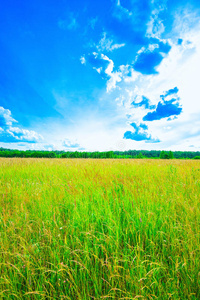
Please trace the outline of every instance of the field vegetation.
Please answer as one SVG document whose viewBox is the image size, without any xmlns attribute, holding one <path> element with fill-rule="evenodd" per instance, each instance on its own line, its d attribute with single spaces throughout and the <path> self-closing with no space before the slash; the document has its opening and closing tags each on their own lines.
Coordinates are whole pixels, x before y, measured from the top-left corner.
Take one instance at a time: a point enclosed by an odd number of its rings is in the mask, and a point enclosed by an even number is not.
<svg viewBox="0 0 200 300">
<path fill-rule="evenodd" d="M 199 207 L 200 191 L 200 160 L 153 160 L 149 159 L 119 160 L 72 159 L 0 158 L 0 299 L 69 299 L 73 300 L 104 299 L 193 299 L 200 299 L 199 277 L 200 273 L 199 263 L 200 211 Z"/>
</svg>

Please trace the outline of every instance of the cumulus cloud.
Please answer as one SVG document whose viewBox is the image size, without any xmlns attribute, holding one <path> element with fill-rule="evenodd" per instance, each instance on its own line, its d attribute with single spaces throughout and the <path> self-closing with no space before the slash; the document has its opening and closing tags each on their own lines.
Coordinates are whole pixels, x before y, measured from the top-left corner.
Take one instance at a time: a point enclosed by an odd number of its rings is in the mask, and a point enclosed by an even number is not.
<svg viewBox="0 0 200 300">
<path fill-rule="evenodd" d="M 13 126 L 14 123 L 18 123 L 12 116 L 11 111 L 2 107 L 0 107 L 0 142 L 9 143 L 23 142 L 34 143 L 42 139 L 42 136 L 35 132 L 35 131 L 24 129 L 19 127 Z"/>
<path fill-rule="evenodd" d="M 153 139 L 151 135 L 149 134 L 147 130 L 148 130 L 148 126 L 145 124 L 141 123 L 138 125 L 135 123 L 131 123 L 130 125 L 134 128 L 134 132 L 130 131 L 126 131 L 124 134 L 124 139 L 129 139 L 137 141 L 148 141 L 153 143 L 157 142 L 161 142 L 157 139 Z"/>
<path fill-rule="evenodd" d="M 12 143 L 21 142 L 34 143 L 38 142 L 42 137 L 42 136 L 38 134 L 34 131 L 27 130 L 18 128 L 19 127 L 9 127 L 9 128 L 0 133 L 0 141 L 6 143 Z"/>
</svg>

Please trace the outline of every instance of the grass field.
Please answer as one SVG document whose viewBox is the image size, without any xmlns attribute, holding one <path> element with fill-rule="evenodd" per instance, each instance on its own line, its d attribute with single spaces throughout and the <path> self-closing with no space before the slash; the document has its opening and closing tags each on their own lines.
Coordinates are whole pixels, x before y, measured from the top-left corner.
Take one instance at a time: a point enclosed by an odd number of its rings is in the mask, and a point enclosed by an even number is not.
<svg viewBox="0 0 200 300">
<path fill-rule="evenodd" d="M 199 207 L 200 191 L 200 161 L 158 160 L 121 160 L 35 159 L 8 159 L 0 158 L 0 299 L 76 299 L 80 300 L 99 299 L 200 299 L 200 287 L 199 283 L 200 271 L 199 255 L 200 211 Z"/>
</svg>

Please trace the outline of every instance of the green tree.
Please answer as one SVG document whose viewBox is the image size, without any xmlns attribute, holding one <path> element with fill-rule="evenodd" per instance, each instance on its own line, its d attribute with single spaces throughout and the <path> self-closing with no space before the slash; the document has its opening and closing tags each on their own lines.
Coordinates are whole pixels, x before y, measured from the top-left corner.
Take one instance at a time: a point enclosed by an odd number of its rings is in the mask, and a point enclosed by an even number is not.
<svg viewBox="0 0 200 300">
<path fill-rule="evenodd" d="M 136 158 L 141 159 L 145 158 L 144 157 L 142 153 L 140 152 L 136 157 Z"/>
<path fill-rule="evenodd" d="M 173 159 L 174 157 L 173 152 L 171 151 L 170 150 L 168 156 L 169 154 L 169 159 Z"/>
<path fill-rule="evenodd" d="M 169 159 L 169 154 L 167 152 L 163 151 L 161 151 L 160 155 L 160 159 Z"/>
</svg>

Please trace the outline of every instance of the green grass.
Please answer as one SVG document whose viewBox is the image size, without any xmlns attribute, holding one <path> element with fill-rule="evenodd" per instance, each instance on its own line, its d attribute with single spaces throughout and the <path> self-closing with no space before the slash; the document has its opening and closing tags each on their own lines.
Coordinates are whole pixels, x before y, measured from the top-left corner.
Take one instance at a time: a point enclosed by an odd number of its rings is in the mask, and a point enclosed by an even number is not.
<svg viewBox="0 0 200 300">
<path fill-rule="evenodd" d="M 134 160 L 102 160 L 16 159 L 8 159 L 0 158 L 0 299 L 75 299 L 79 300 L 96 299 L 200 299 L 199 277 L 200 273 L 199 255 L 200 211 L 199 207 L 200 191 L 200 161 Z"/>
</svg>

